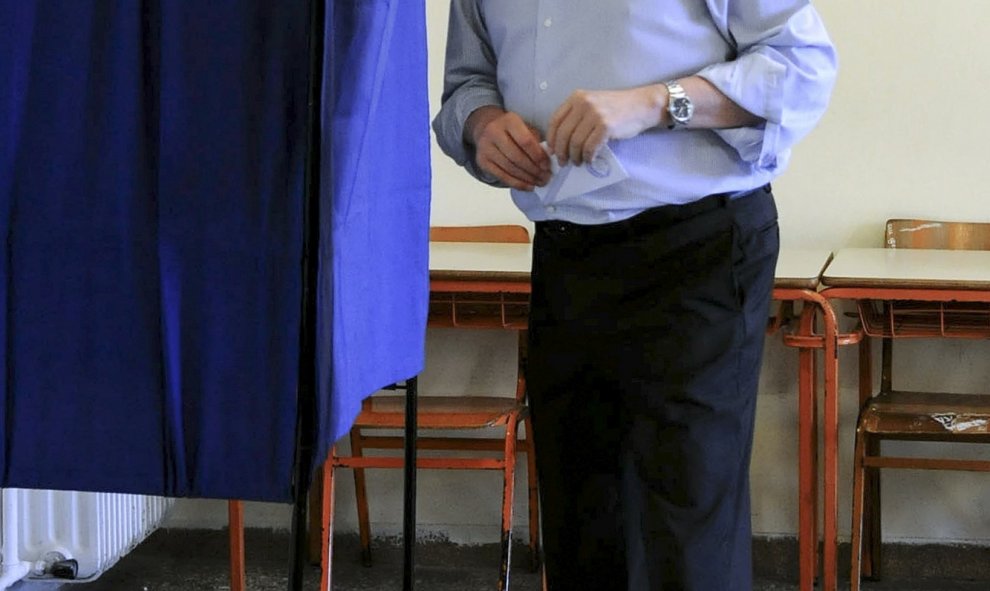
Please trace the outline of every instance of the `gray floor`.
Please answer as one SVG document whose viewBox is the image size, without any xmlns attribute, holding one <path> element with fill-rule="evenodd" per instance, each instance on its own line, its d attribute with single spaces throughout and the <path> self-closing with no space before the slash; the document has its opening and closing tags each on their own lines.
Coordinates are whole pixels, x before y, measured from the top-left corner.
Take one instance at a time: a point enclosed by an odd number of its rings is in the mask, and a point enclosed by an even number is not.
<svg viewBox="0 0 990 591">
<path fill-rule="evenodd" d="M 17 585 L 17 591 L 201 591 L 229 590 L 228 561 L 225 531 L 164 530 L 156 533 L 95 582 L 60 586 L 40 583 Z M 417 545 L 416 591 L 459 591 L 494 590 L 497 573 L 498 554 L 495 546 L 465 548 L 441 543 Z M 356 536 L 344 536 L 338 540 L 334 565 L 334 590 L 339 591 L 396 590 L 402 588 L 401 549 L 397 544 L 380 543 L 375 552 L 376 564 L 370 568 L 360 565 Z M 248 530 L 246 542 L 248 589 L 252 591 L 287 591 L 289 535 L 281 533 Z M 792 548 L 786 544 L 757 544 L 763 549 L 756 554 L 768 557 L 755 567 L 759 580 L 755 591 L 789 591 L 798 589 L 790 572 L 785 575 L 775 571 L 792 570 Z M 907 577 L 892 576 L 884 583 L 864 583 L 863 591 L 985 591 L 990 588 L 990 580 L 958 580 L 923 577 L 912 574 Z M 522 548 L 516 552 L 511 578 L 511 591 L 540 591 L 539 576 L 530 572 Z M 319 589 L 318 569 L 310 566 L 306 573 L 304 590 Z"/>
</svg>

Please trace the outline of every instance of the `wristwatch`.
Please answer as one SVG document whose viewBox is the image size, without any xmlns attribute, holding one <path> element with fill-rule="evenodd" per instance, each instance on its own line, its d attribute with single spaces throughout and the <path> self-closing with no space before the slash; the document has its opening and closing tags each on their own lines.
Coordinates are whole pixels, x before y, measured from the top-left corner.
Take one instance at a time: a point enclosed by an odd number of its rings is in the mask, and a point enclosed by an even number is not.
<svg viewBox="0 0 990 591">
<path fill-rule="evenodd" d="M 673 129 L 687 125 L 691 121 L 694 111 L 694 104 L 678 81 L 669 81 L 664 83 L 668 91 L 668 100 L 667 109 L 671 119 L 667 129 Z"/>
</svg>

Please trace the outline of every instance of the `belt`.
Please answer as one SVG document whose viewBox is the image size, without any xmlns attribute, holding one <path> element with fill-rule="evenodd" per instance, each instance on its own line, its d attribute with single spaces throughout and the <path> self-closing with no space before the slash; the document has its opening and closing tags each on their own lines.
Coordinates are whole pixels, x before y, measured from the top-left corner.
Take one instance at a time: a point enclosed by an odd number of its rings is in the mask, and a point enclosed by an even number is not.
<svg viewBox="0 0 990 591">
<path fill-rule="evenodd" d="M 753 198 L 771 198 L 772 189 L 770 183 L 752 190 L 740 193 L 723 193 L 710 195 L 688 203 L 677 205 L 664 205 L 649 209 L 625 220 L 595 225 L 585 225 L 556 220 L 536 222 L 537 231 L 556 235 L 593 234 L 597 236 L 620 235 L 628 236 L 641 234 L 644 230 L 667 226 L 715 210 L 725 208 L 729 210 L 751 204 Z"/>
</svg>

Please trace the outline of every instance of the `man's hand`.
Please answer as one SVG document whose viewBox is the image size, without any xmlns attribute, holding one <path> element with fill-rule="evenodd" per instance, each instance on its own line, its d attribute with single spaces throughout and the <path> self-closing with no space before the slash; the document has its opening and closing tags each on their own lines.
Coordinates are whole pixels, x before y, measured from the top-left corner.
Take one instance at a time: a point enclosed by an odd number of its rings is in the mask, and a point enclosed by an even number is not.
<svg viewBox="0 0 990 591">
<path fill-rule="evenodd" d="M 481 169 L 513 188 L 525 191 L 533 191 L 535 186 L 544 186 L 551 177 L 549 157 L 540 145 L 541 140 L 538 132 L 524 122 L 518 114 L 492 106 L 480 108 L 470 115 L 466 123 L 465 132 L 474 144 L 476 151 L 476 162 Z"/>
<path fill-rule="evenodd" d="M 652 85 L 619 91 L 575 91 L 557 110 L 550 119 L 548 131 L 548 144 L 562 166 L 569 161 L 578 165 L 592 160 L 597 151 L 610 139 L 625 139 L 635 137 L 645 130 L 658 125 L 661 121 L 667 99 L 666 88 L 662 85 Z"/>
</svg>

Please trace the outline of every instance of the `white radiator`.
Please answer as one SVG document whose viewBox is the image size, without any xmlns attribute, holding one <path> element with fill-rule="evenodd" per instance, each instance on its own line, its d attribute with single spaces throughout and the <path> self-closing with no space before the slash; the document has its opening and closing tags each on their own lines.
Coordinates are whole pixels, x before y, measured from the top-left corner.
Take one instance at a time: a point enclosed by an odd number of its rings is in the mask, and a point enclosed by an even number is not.
<svg viewBox="0 0 990 591">
<path fill-rule="evenodd" d="M 88 582 L 102 574 L 157 528 L 174 502 L 173 499 L 139 495 L 19 489 L 3 489 L 0 501 L 0 591 L 23 579 L 52 581 L 57 578 L 64 582 Z"/>
</svg>

